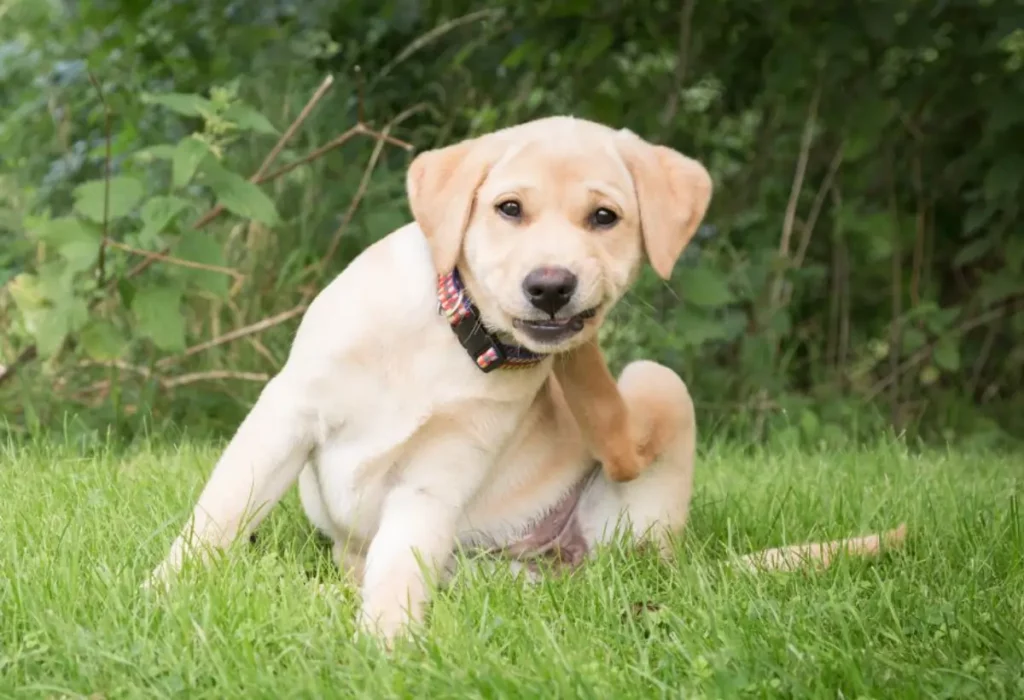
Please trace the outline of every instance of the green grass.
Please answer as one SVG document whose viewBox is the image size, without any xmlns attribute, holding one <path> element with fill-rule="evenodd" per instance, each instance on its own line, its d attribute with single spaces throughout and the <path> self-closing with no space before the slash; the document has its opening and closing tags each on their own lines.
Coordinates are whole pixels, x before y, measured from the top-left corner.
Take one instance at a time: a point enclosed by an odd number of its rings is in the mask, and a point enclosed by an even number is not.
<svg viewBox="0 0 1024 700">
<path fill-rule="evenodd" d="M 168 599 L 141 596 L 137 586 L 165 551 L 218 453 L 210 446 L 188 444 L 77 456 L 71 448 L 0 448 L 0 697 L 269 697 L 829 697 L 1024 697 L 1024 542 L 1018 504 L 1024 461 L 1020 457 L 936 451 L 916 458 L 894 443 L 863 451 L 812 455 L 782 448 L 751 456 L 722 447 L 700 457 L 691 525 L 680 544 L 680 561 L 670 566 L 630 551 L 609 551 L 576 575 L 530 588 L 505 575 L 461 578 L 435 601 L 426 635 L 385 655 L 364 642 L 352 642 L 354 597 L 340 585 L 324 544 L 311 535 L 293 492 L 260 529 L 260 537 L 204 572 L 189 571 Z M 721 566 L 731 551 L 888 528 L 905 519 L 911 529 L 906 549 L 873 562 L 844 560 L 827 572 L 748 575 Z"/>
</svg>

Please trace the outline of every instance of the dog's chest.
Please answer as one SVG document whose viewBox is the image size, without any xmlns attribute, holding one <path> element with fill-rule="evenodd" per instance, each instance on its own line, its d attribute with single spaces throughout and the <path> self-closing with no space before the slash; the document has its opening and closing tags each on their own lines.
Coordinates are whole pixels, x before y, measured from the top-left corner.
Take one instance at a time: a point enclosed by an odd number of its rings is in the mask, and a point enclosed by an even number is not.
<svg viewBox="0 0 1024 700">
<path fill-rule="evenodd" d="M 505 442 L 518 425 L 530 402 L 529 386 L 534 383 L 522 374 L 514 381 L 528 383 L 511 391 L 505 384 L 514 380 L 508 376 L 485 376 L 474 367 L 469 358 L 452 352 L 440 365 L 438 358 L 413 358 L 408 362 L 376 367 L 374 372 L 349 372 L 344 390 L 334 395 L 346 397 L 323 405 L 321 429 L 313 459 L 325 508 L 335 526 L 363 538 L 371 538 L 376 531 L 386 497 L 403 476 L 403 471 L 416 459 L 423 432 L 446 429 L 438 425 L 456 425 L 461 435 L 482 447 L 480 463 L 448 466 L 456 469 L 490 470 Z M 439 473 L 436 482 L 442 487 L 446 477 Z"/>
</svg>

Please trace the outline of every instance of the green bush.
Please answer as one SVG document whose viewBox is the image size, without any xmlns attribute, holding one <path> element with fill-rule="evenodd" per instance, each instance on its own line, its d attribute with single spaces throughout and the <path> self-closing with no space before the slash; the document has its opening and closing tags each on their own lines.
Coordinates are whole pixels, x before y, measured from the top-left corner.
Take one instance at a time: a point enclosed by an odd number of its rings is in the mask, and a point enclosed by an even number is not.
<svg viewBox="0 0 1024 700">
<path fill-rule="evenodd" d="M 0 8 L 0 316 L 0 363 L 16 367 L 0 378 L 0 399 L 9 432 L 72 428 L 86 437 L 110 427 L 129 437 L 146 424 L 222 432 L 233 428 L 260 385 L 282 363 L 300 306 L 367 244 L 408 220 L 402 185 L 409 152 L 380 138 L 381 131 L 421 149 L 545 114 L 569 113 L 621 126 L 694 155 L 708 165 L 717 184 L 712 209 L 670 284 L 645 275 L 605 328 L 604 345 L 614 365 L 644 355 L 677 367 L 691 385 L 706 426 L 753 440 L 773 430 L 810 442 L 856 441 L 890 428 L 926 439 L 1000 442 L 1024 434 L 1020 388 L 1024 363 L 1024 238 L 1016 229 L 1024 196 L 1024 10 L 1019 3 L 682 3 L 562 2 L 475 4 L 449 1 L 201 3 L 194 1 L 33 3 L 11 0 Z M 248 180 L 328 72 L 336 79 L 270 169 L 286 166 L 364 123 L 341 147 L 258 186 Z M 145 258 L 131 251 L 165 251 L 174 258 L 131 272 Z M 227 210 L 197 230 L 195 221 L 218 202 Z M 38 361 L 15 362 L 34 345 Z"/>
</svg>

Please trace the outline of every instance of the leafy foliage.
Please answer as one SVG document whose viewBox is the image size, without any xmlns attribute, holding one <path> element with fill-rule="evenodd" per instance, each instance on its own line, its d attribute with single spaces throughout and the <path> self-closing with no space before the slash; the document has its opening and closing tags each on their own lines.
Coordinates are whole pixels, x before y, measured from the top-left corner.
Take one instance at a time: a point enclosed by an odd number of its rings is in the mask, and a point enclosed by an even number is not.
<svg viewBox="0 0 1024 700">
<path fill-rule="evenodd" d="M 379 125 L 402 114 L 392 133 L 421 149 L 544 114 L 571 113 L 624 127 L 692 154 L 707 164 L 717 184 L 712 209 L 669 284 L 646 273 L 605 329 L 604 346 L 615 365 L 642 355 L 671 364 L 686 376 L 709 424 L 759 437 L 769 429 L 809 440 L 841 441 L 893 427 L 926 437 L 991 439 L 1023 434 L 1024 324 L 1024 238 L 1017 229 L 1024 197 L 1024 5 L 1008 2 L 883 5 L 860 3 L 649 3 L 643 7 L 605 1 L 520 4 L 393 0 L 382 4 L 279 1 L 222 4 L 96 0 L 65 4 L 10 2 L 0 29 L 0 305 L 4 326 L 0 364 L 34 343 L 46 362 L 0 387 L 13 427 L 58 423 L 67 400 L 83 406 L 82 425 L 137 428 L 140 417 L 230 428 L 258 387 L 238 383 L 173 384 L 170 372 L 235 371 L 269 375 L 283 362 L 292 326 L 285 324 L 183 356 L 181 351 L 301 304 L 367 244 L 406 220 L 402 178 L 408 155 L 384 148 L 362 188 L 373 144 L 361 139 L 259 186 L 249 176 L 329 70 L 336 82 L 279 157 L 289 165 L 363 119 Z M 215 204 L 227 213 L 196 231 L 193 223 Z M 143 257 L 129 250 L 170 255 L 133 274 Z M 106 182 L 106 116 L 110 114 L 111 178 Z"/>
</svg>

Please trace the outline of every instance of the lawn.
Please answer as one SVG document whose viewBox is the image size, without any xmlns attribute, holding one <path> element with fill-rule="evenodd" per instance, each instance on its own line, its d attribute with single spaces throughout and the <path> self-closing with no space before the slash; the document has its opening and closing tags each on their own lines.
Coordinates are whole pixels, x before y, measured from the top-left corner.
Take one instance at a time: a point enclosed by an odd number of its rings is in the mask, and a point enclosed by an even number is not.
<svg viewBox="0 0 1024 700">
<path fill-rule="evenodd" d="M 1024 697 L 1024 537 L 1018 503 L 1024 458 L 940 450 L 915 456 L 893 441 L 860 451 L 804 453 L 783 446 L 749 454 L 718 446 L 699 457 L 691 523 L 672 566 L 633 552 L 608 550 L 576 575 L 530 587 L 500 573 L 490 579 L 462 577 L 434 603 L 425 635 L 386 656 L 363 641 L 352 642 L 354 596 L 342 586 L 323 543 L 312 536 L 293 491 L 261 528 L 255 545 L 243 545 L 206 572 L 191 571 L 167 599 L 139 594 L 138 585 L 169 546 L 218 452 L 210 445 L 148 446 L 81 456 L 68 447 L 0 448 L 0 697 L 459 697 L 828 697 Z M 903 520 L 910 526 L 906 548 L 873 561 L 842 559 L 829 571 L 750 575 L 722 565 L 732 553 L 809 539 L 841 537 L 894 526 Z"/>
</svg>

